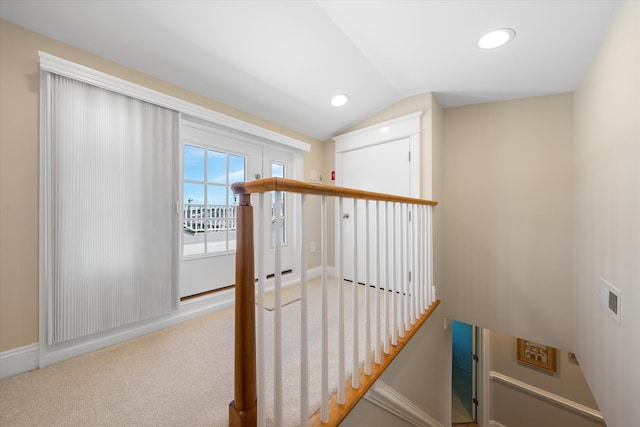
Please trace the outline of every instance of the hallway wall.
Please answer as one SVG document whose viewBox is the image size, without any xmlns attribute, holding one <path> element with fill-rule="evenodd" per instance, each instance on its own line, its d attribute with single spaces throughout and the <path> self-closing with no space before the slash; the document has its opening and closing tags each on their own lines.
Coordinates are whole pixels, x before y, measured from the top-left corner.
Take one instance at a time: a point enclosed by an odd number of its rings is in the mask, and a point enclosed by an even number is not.
<svg viewBox="0 0 640 427">
<path fill-rule="evenodd" d="M 444 298 L 447 302 L 445 316 L 485 328 L 545 343 L 560 348 L 571 348 L 573 328 L 572 281 L 572 179 L 573 101 L 572 94 L 562 94 L 448 109 L 444 110 L 444 196 L 439 207 L 444 223 Z"/>
<path fill-rule="evenodd" d="M 575 351 L 594 395 L 609 427 L 636 425 L 640 419 L 640 368 L 638 364 L 640 320 L 640 3 L 635 1 L 620 2 L 618 13 L 575 94 L 575 212 L 576 222 L 574 242 L 576 251 L 574 279 L 575 319 Z M 619 325 L 600 307 L 598 297 L 601 277 L 622 291 L 621 324 Z"/>
</svg>

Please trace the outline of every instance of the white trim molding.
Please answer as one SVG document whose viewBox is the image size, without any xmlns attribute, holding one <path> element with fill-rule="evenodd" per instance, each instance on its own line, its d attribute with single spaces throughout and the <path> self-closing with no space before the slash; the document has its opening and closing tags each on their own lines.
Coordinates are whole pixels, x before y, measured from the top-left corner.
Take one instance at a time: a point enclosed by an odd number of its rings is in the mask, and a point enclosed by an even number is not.
<svg viewBox="0 0 640 427">
<path fill-rule="evenodd" d="M 378 379 L 364 396 L 366 400 L 398 417 L 417 427 L 443 427 L 445 426 L 432 417 L 384 382 Z"/>
<path fill-rule="evenodd" d="M 420 119 L 424 111 L 418 111 L 413 113 L 387 121 L 364 128 L 350 132 L 332 138 L 335 142 L 335 152 L 343 152 L 348 151 L 399 139 L 420 133 L 421 129 Z"/>
<path fill-rule="evenodd" d="M 577 413 L 603 423 L 604 425 L 604 418 L 601 412 L 592 408 L 553 393 L 539 388 L 516 379 L 496 371 L 489 371 L 489 376 L 491 380 L 498 381 L 520 390 L 558 405 Z"/>
<path fill-rule="evenodd" d="M 481 332 L 480 355 L 478 379 L 480 379 L 479 389 L 479 404 L 478 408 L 479 412 L 477 419 L 480 425 L 485 426 L 491 425 L 490 414 L 491 405 L 490 400 L 491 396 L 490 391 L 490 380 L 489 376 L 490 368 L 490 350 L 491 342 L 490 337 L 491 335 L 490 330 L 484 328 L 480 328 Z"/>
<path fill-rule="evenodd" d="M 36 369 L 39 367 L 39 348 L 37 343 L 36 343 L 6 351 L 0 353 L 0 379 L 6 378 Z"/>
<path fill-rule="evenodd" d="M 304 151 L 310 151 L 311 145 L 304 142 L 223 114 L 162 93 L 72 62 L 41 51 L 39 55 L 41 69 L 126 95 L 144 101 L 209 121 L 227 128 L 269 141 Z"/>
<path fill-rule="evenodd" d="M 491 427 L 508 427 L 494 420 L 490 420 L 488 423 L 488 426 Z"/>
</svg>

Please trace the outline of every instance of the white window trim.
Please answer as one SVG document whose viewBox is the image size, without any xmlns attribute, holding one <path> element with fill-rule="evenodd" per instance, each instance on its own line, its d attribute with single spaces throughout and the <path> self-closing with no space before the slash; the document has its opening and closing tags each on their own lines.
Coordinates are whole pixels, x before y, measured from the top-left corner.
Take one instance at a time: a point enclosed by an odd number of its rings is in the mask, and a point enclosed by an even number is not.
<svg viewBox="0 0 640 427">
<path fill-rule="evenodd" d="M 48 71 L 119 93 L 199 118 L 284 146 L 308 152 L 311 148 L 310 144 L 249 123 L 162 93 L 69 61 L 44 52 L 39 51 L 40 65 L 41 70 Z"/>
</svg>

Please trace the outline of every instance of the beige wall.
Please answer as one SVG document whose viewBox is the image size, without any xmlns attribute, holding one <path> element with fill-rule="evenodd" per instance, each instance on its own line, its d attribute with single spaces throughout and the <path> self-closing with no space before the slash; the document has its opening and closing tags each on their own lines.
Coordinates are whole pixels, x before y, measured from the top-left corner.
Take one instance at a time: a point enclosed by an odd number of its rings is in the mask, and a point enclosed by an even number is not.
<svg viewBox="0 0 640 427">
<path fill-rule="evenodd" d="M 447 317 L 508 334 L 547 343 L 558 348 L 572 348 L 573 317 L 572 304 L 572 94 L 563 94 L 449 109 L 444 111 L 444 196 L 438 209 L 444 220 L 444 296 L 447 301 Z"/>
<path fill-rule="evenodd" d="M 535 398 L 526 392 L 499 382 L 493 382 L 490 389 L 492 396 L 492 419 L 504 426 L 530 427 L 551 426 L 574 427 L 602 427 L 604 424 L 588 416 L 572 412 L 561 406 L 552 404 L 541 398 Z"/>
<path fill-rule="evenodd" d="M 237 118 L 312 144 L 311 152 L 305 154 L 305 163 L 319 169 L 323 163 L 324 150 L 321 142 L 217 102 L 64 44 L 4 21 L 0 21 L 0 262 L 0 352 L 38 342 L 38 113 L 39 104 L 38 51 L 43 51 L 80 64 Z M 310 173 L 305 169 L 305 178 Z M 316 260 L 312 257 L 310 264 Z"/>
<path fill-rule="evenodd" d="M 640 367 L 638 363 L 640 351 L 640 2 L 620 3 L 618 14 L 575 93 L 575 218 L 575 292 L 576 318 L 575 349 L 588 382 L 609 427 L 637 425 L 640 418 Z M 599 306 L 597 298 L 600 277 L 622 290 L 622 325 L 617 325 Z"/>
</svg>

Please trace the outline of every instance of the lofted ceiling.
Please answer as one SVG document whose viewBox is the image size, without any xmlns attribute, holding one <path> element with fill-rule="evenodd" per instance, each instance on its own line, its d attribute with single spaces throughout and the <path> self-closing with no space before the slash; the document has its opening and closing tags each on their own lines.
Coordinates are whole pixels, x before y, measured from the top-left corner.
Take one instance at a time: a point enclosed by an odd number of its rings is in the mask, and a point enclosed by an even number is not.
<svg viewBox="0 0 640 427">
<path fill-rule="evenodd" d="M 323 141 L 406 97 L 433 91 L 444 108 L 448 107 L 573 91 L 579 82 L 607 28 L 616 6 L 616 1 L 506 1 L 216 1 L 162 0 L 158 1 L 0 0 L 0 18 L 198 93 Z M 478 40 L 486 31 L 505 27 L 516 30 L 513 42 L 488 52 L 477 47 Z M 339 92 L 351 95 L 349 104 L 337 108 L 330 105 L 330 98 Z"/>
</svg>

